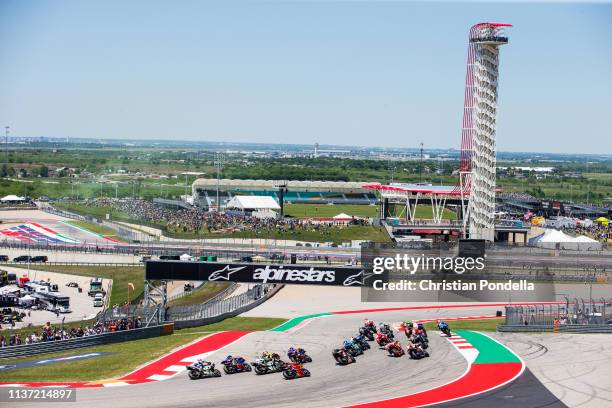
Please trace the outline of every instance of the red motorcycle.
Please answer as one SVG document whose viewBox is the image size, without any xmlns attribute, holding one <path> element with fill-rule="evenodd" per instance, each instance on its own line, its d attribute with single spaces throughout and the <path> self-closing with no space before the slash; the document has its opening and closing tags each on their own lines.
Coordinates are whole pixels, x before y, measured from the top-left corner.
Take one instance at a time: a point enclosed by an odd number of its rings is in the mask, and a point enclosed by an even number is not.
<svg viewBox="0 0 612 408">
<path fill-rule="evenodd" d="M 284 378 L 288 380 L 305 377 L 310 377 L 310 371 L 304 368 L 302 363 L 292 362 L 294 363 L 287 363 L 284 368 L 283 373 Z"/>
<path fill-rule="evenodd" d="M 380 347 L 384 347 L 388 344 L 392 342 L 388 335 L 384 333 L 380 332 L 378 333 L 377 334 L 375 340 Z"/>
<path fill-rule="evenodd" d="M 408 352 L 409 355 L 411 359 L 421 359 L 425 357 L 429 357 L 429 353 L 422 348 L 420 344 L 416 344 L 412 342 L 410 343 L 409 343 L 407 348 Z"/>
<path fill-rule="evenodd" d="M 393 341 L 395 342 L 388 343 L 385 347 L 385 349 L 389 354 L 390 355 L 394 357 L 400 357 L 404 355 L 405 353 L 399 341 Z"/>
</svg>

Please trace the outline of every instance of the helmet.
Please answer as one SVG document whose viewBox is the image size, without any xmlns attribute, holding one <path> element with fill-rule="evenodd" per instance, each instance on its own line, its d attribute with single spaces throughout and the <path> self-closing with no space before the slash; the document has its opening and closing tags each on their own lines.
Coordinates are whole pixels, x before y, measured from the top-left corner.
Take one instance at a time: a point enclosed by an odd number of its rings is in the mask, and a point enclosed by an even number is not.
<svg viewBox="0 0 612 408">
<path fill-rule="evenodd" d="M 343 342 L 343 346 L 346 347 L 350 347 L 352 346 L 352 342 L 350 340 L 346 340 Z"/>
</svg>

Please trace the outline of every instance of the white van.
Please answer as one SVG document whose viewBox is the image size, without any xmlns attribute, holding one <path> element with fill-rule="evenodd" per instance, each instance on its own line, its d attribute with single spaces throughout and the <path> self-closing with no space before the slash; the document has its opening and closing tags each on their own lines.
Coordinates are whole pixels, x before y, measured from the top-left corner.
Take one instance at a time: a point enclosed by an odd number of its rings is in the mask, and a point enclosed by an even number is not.
<svg viewBox="0 0 612 408">
<path fill-rule="evenodd" d="M 95 307 L 103 307 L 104 305 L 104 296 L 102 293 L 98 293 L 94 296 L 93 305 Z"/>
</svg>

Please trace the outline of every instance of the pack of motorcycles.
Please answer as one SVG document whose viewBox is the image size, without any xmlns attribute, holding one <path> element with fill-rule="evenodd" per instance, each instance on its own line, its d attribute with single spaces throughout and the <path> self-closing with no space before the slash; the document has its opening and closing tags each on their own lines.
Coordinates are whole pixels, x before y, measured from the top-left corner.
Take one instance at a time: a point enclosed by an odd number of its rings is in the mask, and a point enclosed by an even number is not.
<svg viewBox="0 0 612 408">
<path fill-rule="evenodd" d="M 243 358 L 228 356 L 222 363 L 224 372 L 228 375 L 243 372 L 249 372 L 253 371 L 258 375 L 263 375 L 273 373 L 282 372 L 285 379 L 289 380 L 294 378 L 309 377 L 311 372 L 303 367 L 304 363 L 312 362 L 312 358 L 304 352 L 302 353 L 294 353 L 288 354 L 289 362 L 282 361 L 279 355 L 274 353 L 269 356 L 262 356 L 249 364 Z M 220 377 L 222 373 L 216 368 L 214 363 L 205 361 L 199 361 L 187 367 L 189 378 L 193 380 L 201 378 Z"/>
<path fill-rule="evenodd" d="M 391 357 L 400 357 L 406 354 L 399 341 L 400 340 L 396 340 L 393 332 L 389 325 L 385 324 L 381 324 L 378 330 L 374 324 L 369 324 L 359 328 L 359 335 L 353 338 L 351 342 L 338 349 L 334 349 L 332 353 L 338 364 L 343 365 L 354 363 L 356 361 L 355 357 L 364 353 L 364 351 L 371 348 L 367 341 L 376 341 L 380 348 L 386 350 Z M 412 328 L 404 328 L 409 340 L 406 350 L 410 358 L 416 360 L 429 357 L 429 353 L 425 350 L 429 348 L 427 333 L 423 326 L 420 323 L 414 332 Z"/>
<path fill-rule="evenodd" d="M 229 356 L 221 363 L 226 374 L 231 374 L 253 371 L 258 375 L 282 372 L 286 380 L 311 376 L 310 372 L 304 367 L 304 363 L 312 362 L 312 358 L 304 352 L 299 354 L 288 354 L 289 362 L 282 361 L 279 355 L 275 353 L 267 357 L 262 356 L 250 364 L 240 357 Z M 371 348 L 368 341 L 374 341 L 392 357 L 400 357 L 406 354 L 399 341 L 395 339 L 394 334 L 389 325 L 383 323 L 378 330 L 372 323 L 359 328 L 359 334 L 341 348 L 332 350 L 332 355 L 339 365 L 347 365 L 355 362 L 358 355 Z M 426 329 L 419 324 L 414 332 L 411 328 L 404 328 L 409 341 L 406 350 L 410 358 L 418 360 L 430 356 L 426 350 L 429 346 Z M 220 377 L 221 373 L 212 362 L 199 361 L 187 367 L 189 378 L 193 380 L 201 378 Z"/>
</svg>

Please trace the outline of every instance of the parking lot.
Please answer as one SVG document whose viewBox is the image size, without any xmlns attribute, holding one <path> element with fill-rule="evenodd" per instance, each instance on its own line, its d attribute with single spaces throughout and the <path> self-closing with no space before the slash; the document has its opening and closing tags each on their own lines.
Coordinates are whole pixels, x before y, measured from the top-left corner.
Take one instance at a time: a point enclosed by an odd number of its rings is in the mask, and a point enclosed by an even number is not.
<svg viewBox="0 0 612 408">
<path fill-rule="evenodd" d="M 29 272 L 25 269 L 6 266 L 0 266 L 0 268 L 9 272 L 16 273 L 18 278 L 22 276 L 27 276 L 31 280 L 45 280 L 58 285 L 59 293 L 70 297 L 70 308 L 72 312 L 58 315 L 54 312 L 43 310 L 34 310 L 24 309 L 17 307 L 13 309 L 25 312 L 26 316 L 22 322 L 16 323 L 15 328 L 25 327 L 29 325 L 40 325 L 50 322 L 53 324 L 60 324 L 64 318 L 64 322 L 78 321 L 93 318 L 102 308 L 93 306 L 93 298 L 87 294 L 91 277 L 64 274 L 51 272 L 31 270 Z M 107 291 L 111 282 L 109 279 L 103 279 L 102 287 Z M 81 289 L 82 287 L 82 292 L 79 292 L 78 288 L 65 286 L 71 282 L 76 282 Z M 2 287 L 5 290 L 16 285 Z M 7 328 L 3 324 L 3 328 Z"/>
</svg>

